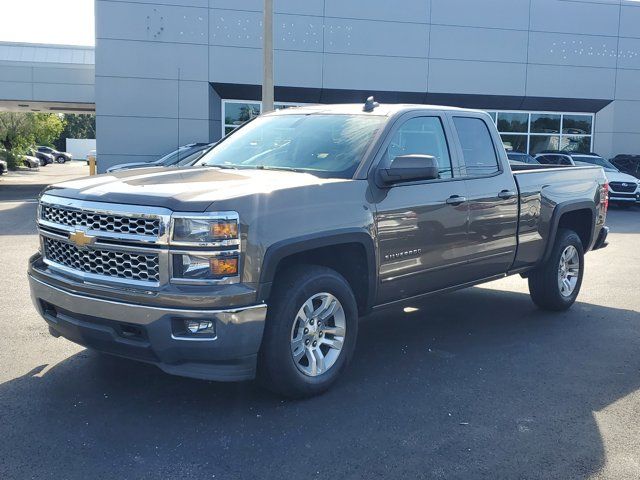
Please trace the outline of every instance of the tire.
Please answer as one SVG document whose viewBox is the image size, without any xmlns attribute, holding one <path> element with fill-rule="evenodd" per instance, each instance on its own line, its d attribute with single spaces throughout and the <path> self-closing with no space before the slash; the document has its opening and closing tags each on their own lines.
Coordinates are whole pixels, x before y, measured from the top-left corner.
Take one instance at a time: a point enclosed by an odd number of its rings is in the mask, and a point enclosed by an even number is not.
<svg viewBox="0 0 640 480">
<path fill-rule="evenodd" d="M 584 251 L 582 243 L 579 237 L 573 230 L 559 228 L 552 251 L 548 259 L 541 265 L 531 272 L 528 279 L 530 294 L 533 301 L 539 308 L 552 311 L 562 311 L 568 309 L 575 302 L 580 290 L 584 272 Z M 577 268 L 574 261 L 560 263 L 564 254 L 566 259 L 573 260 L 577 259 Z"/>
<path fill-rule="evenodd" d="M 311 397 L 323 393 L 334 383 L 349 363 L 355 349 L 358 325 L 358 313 L 355 297 L 349 284 L 340 274 L 329 268 L 313 265 L 301 265 L 290 268 L 278 277 L 277 283 L 269 302 L 264 334 L 258 362 L 258 378 L 262 385 L 278 394 L 293 398 Z M 310 311 L 309 300 L 315 311 L 313 315 L 307 315 L 305 311 Z M 318 357 L 321 353 L 324 360 L 324 372 Z M 320 311 L 323 306 L 333 306 L 333 310 Z M 315 358 L 316 372 L 313 368 L 311 358 Z M 330 347 L 329 343 L 339 347 L 341 342 L 341 348 Z M 324 315 L 324 325 L 321 319 Z"/>
<path fill-rule="evenodd" d="M 60 155 L 61 156 L 56 157 L 56 162 L 60 164 L 64 164 L 66 162 L 66 158 L 64 156 Z"/>
</svg>

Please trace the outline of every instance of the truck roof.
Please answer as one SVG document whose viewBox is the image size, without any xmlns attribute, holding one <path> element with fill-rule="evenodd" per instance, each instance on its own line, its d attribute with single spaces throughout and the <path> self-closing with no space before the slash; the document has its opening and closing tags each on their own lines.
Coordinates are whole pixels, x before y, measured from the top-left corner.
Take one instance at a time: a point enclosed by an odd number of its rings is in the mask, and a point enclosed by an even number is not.
<svg viewBox="0 0 640 480">
<path fill-rule="evenodd" d="M 363 110 L 364 102 L 357 104 L 322 104 L 308 105 L 277 110 L 273 112 L 269 112 L 268 115 L 305 114 L 319 113 L 336 114 L 364 114 L 380 116 L 389 116 L 407 111 L 423 110 L 426 111 L 452 111 L 474 113 L 487 113 L 481 110 L 477 110 L 437 105 L 415 104 L 378 104 L 370 111 Z"/>
</svg>

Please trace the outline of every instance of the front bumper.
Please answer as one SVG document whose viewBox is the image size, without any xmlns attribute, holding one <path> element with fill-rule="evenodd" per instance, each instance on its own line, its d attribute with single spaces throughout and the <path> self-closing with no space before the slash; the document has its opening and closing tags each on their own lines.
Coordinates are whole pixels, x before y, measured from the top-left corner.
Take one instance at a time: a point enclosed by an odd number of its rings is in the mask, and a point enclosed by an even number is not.
<svg viewBox="0 0 640 480">
<path fill-rule="evenodd" d="M 257 355 L 262 338 L 267 307 L 263 304 L 224 309 L 193 309 L 152 306 L 95 298 L 49 284 L 46 280 L 36 278 L 30 272 L 29 279 L 32 299 L 37 310 L 49 325 L 50 333 L 55 336 L 62 336 L 78 344 L 111 354 L 155 364 L 167 373 L 208 380 L 225 381 L 239 381 L 255 378 Z M 213 320 L 216 328 L 216 338 L 201 339 L 174 337 L 172 324 L 183 319 Z"/>
<path fill-rule="evenodd" d="M 611 191 L 610 189 L 609 194 L 609 202 L 632 203 L 636 203 L 640 202 L 640 192 L 632 193 L 626 193 Z"/>
</svg>

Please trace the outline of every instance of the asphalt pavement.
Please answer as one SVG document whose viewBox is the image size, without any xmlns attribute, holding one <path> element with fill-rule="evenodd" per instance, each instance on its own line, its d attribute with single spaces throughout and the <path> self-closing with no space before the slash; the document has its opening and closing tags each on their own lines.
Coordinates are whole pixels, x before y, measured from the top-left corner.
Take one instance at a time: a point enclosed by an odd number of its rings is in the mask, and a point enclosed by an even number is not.
<svg viewBox="0 0 640 480">
<path fill-rule="evenodd" d="M 303 401 L 284 400 L 249 382 L 231 385 L 172 377 L 151 366 L 90 352 L 61 338 L 53 339 L 31 305 L 25 271 L 28 257 L 37 249 L 34 220 L 36 206 L 29 190 L 1 195 L 7 184 L 0 186 L 0 301 L 0 479 L 175 478 L 262 479 L 477 479 L 640 479 L 640 277 L 640 208 L 609 211 L 610 244 L 606 249 L 588 254 L 585 278 L 578 301 L 569 312 L 551 314 L 536 309 L 527 295 L 526 281 L 517 276 L 413 304 L 417 310 L 408 314 L 400 307 L 363 318 L 354 361 L 342 379 L 326 395 Z"/>
</svg>

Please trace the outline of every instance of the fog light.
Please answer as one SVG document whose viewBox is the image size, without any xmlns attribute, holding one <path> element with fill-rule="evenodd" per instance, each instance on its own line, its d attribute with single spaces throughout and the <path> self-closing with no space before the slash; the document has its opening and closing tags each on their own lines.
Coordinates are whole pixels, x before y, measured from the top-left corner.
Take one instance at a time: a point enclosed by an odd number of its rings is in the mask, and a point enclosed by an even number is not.
<svg viewBox="0 0 640 480">
<path fill-rule="evenodd" d="M 216 338 L 216 331 L 215 320 L 206 320 L 186 318 L 174 318 L 172 320 L 172 338 L 179 340 L 199 339 L 208 340 L 212 340 Z"/>
<path fill-rule="evenodd" d="M 185 324 L 186 330 L 192 334 L 211 334 L 215 333 L 213 321 L 208 320 L 202 321 L 186 319 Z"/>
</svg>

